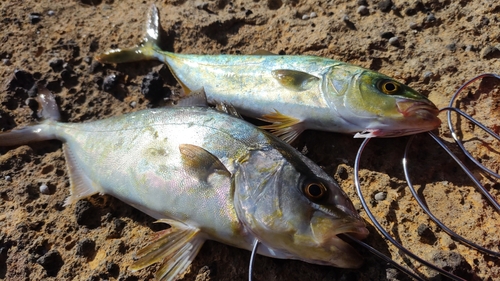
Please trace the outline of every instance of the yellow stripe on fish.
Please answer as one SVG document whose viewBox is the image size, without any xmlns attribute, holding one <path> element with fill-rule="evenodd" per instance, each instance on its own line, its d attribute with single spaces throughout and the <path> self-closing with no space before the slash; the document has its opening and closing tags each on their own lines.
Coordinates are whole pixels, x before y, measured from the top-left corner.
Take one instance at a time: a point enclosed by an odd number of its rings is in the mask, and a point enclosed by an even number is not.
<svg viewBox="0 0 500 281">
<path fill-rule="evenodd" d="M 116 49 L 97 56 L 97 60 L 104 63 L 118 63 L 152 59 L 159 60 L 166 63 L 187 94 L 204 87 L 209 102 L 216 103 L 224 102 L 233 105 L 242 115 L 267 121 L 272 124 L 266 126 L 278 135 L 285 136 L 287 141 L 293 141 L 303 130 L 310 129 L 356 134 L 355 137 L 394 137 L 432 130 L 439 126 L 438 110 L 432 102 L 411 88 L 380 73 L 335 60 L 314 56 L 286 55 L 277 55 L 260 52 L 253 55 L 204 55 L 178 54 L 162 50 L 159 46 L 161 31 L 160 20 L 157 8 L 153 4 L 147 23 L 144 41 L 140 46 L 129 49 Z"/>
</svg>

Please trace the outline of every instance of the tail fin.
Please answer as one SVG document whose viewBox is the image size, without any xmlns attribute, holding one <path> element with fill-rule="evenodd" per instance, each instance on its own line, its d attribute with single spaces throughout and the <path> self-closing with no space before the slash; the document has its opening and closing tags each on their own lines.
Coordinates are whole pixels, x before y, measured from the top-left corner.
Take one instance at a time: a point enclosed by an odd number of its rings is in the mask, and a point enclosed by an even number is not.
<svg viewBox="0 0 500 281">
<path fill-rule="evenodd" d="M 157 59 L 157 54 L 161 50 L 158 44 L 161 42 L 161 28 L 159 14 L 157 7 L 153 4 L 151 7 L 149 15 L 146 24 L 145 36 L 142 43 L 137 47 L 126 49 L 113 49 L 95 57 L 96 60 L 102 63 L 117 63 L 132 62 L 136 61 Z"/>
<path fill-rule="evenodd" d="M 53 126 L 49 126 L 50 123 L 54 123 L 60 119 L 59 111 L 54 97 L 50 91 L 43 87 L 39 87 L 37 99 L 41 107 L 38 114 L 44 120 L 43 122 L 16 129 L 0 134 L 0 146 L 11 146 L 27 144 L 27 143 L 48 140 L 58 138 L 54 133 Z"/>
</svg>

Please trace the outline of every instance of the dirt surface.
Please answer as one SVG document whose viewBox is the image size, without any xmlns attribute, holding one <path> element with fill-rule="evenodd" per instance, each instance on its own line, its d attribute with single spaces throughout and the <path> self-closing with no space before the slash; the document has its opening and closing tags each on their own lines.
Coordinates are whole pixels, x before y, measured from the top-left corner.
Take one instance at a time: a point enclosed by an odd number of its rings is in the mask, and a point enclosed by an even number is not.
<svg viewBox="0 0 500 281">
<path fill-rule="evenodd" d="M 430 98 L 439 107 L 446 107 L 453 92 L 466 80 L 485 72 L 500 73 L 500 2 L 491 0 L 475 1 L 424 0 L 420 1 L 322 1 L 306 0 L 202 1 L 167 0 L 157 2 L 169 40 L 164 48 L 175 52 L 205 54 L 246 54 L 261 49 L 288 54 L 313 54 L 349 62 L 376 70 L 404 82 Z M 132 46 L 140 42 L 145 18 L 151 3 L 147 1 L 86 0 L 78 1 L 1 1 L 0 81 L 3 86 L 0 95 L 0 129 L 6 130 L 35 121 L 28 98 L 36 93 L 32 87 L 38 81 L 55 94 L 65 122 L 77 122 L 100 119 L 161 104 L 162 99 L 179 93 L 179 87 L 165 66 L 157 62 L 142 62 L 114 66 L 97 64 L 92 57 L 111 48 Z M 60 141 L 50 141 L 0 150 L 0 280 L 148 280 L 154 278 L 155 266 L 135 273 L 128 270 L 135 252 L 148 243 L 150 234 L 159 229 L 148 216 L 109 196 L 95 196 L 64 208 L 63 201 L 69 194 L 69 181 Z M 399 241 L 417 255 L 456 272 L 468 280 L 500 280 L 500 261 L 454 241 L 425 215 L 407 188 L 401 164 L 402 154 L 408 138 L 371 140 L 360 163 L 363 190 L 371 209 L 384 227 Z M 415 139 L 409 156 L 412 179 L 429 208 L 449 227 L 473 241 L 498 252 L 500 215 L 476 190 L 466 176 L 427 135 Z M 338 181 L 367 220 L 371 234 L 365 242 L 430 279 L 436 275 L 418 263 L 402 257 L 372 226 L 357 198 L 353 184 L 353 164 L 360 140 L 345 135 L 311 131 L 304 134 L 294 143 Z M 308 264 L 303 262 L 256 257 L 255 280 L 408 280 L 405 276 L 363 250 L 366 261 L 360 269 L 350 270 Z M 183 280 L 246 280 L 250 252 L 208 241 Z M 499 133 L 500 97 L 498 81 L 490 79 L 473 85 L 460 98 L 461 108 Z M 466 122 L 460 121 L 466 146 L 479 159 L 498 172 L 500 145 L 481 142 L 491 139 Z M 165 82 L 163 88 L 148 86 L 146 96 L 141 91 L 143 80 L 152 81 L 150 72 L 158 73 Z M 499 199 L 499 182 L 473 170 L 495 197 Z M 459 152 L 449 137 L 449 130 L 443 125 L 439 133 L 455 152 Z"/>
</svg>

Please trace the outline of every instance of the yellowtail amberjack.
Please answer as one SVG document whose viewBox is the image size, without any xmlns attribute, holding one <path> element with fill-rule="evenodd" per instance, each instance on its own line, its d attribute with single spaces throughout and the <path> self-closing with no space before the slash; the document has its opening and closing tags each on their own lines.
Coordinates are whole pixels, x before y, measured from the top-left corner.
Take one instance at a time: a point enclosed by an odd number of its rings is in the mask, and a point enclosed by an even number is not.
<svg viewBox="0 0 500 281">
<path fill-rule="evenodd" d="M 310 160 L 276 137 L 238 118 L 204 107 L 172 107 L 145 110 L 97 121 L 79 124 L 58 122 L 58 111 L 54 99 L 46 89 L 38 94 L 44 109 L 45 120 L 40 123 L 0 134 L 0 146 L 10 146 L 52 139 L 61 139 L 70 177 L 71 194 L 66 201 L 66 205 L 97 193 L 109 194 L 161 221 L 170 224 L 170 228 L 158 234 L 154 242 L 139 252 L 142 257 L 131 268 L 137 270 L 157 262 L 164 261 L 156 276 L 162 280 L 171 280 L 184 271 L 195 257 L 205 240 L 210 239 L 248 250 L 257 241 L 261 241 L 258 253 L 275 258 L 296 259 L 312 263 L 349 268 L 359 267 L 363 260 L 356 251 L 337 235 L 346 233 L 362 240 L 369 233 L 349 199 L 332 178 Z"/>
<path fill-rule="evenodd" d="M 154 59 L 165 62 L 184 90 L 186 94 L 204 88 L 210 103 L 226 102 L 232 105 L 243 115 L 264 120 L 272 124 L 262 127 L 269 129 L 287 141 L 293 141 L 304 129 L 310 129 L 348 133 L 356 133 L 355 137 L 394 137 L 432 130 L 439 126 L 438 110 L 432 102 L 411 88 L 380 73 L 335 60 L 314 56 L 301 56 L 265 54 L 260 53 L 252 55 L 202 55 L 178 54 L 165 51 L 159 48 L 161 29 L 158 9 L 153 5 L 147 22 L 144 40 L 140 46 L 130 49 L 114 49 L 96 57 L 98 61 L 108 63 L 118 63 Z"/>
</svg>

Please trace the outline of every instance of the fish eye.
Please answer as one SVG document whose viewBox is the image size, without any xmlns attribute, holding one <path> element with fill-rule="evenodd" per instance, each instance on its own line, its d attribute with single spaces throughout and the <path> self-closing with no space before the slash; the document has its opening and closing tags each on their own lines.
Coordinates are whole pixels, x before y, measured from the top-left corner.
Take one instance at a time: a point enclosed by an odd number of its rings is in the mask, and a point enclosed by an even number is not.
<svg viewBox="0 0 500 281">
<path fill-rule="evenodd" d="M 396 93 L 399 89 L 399 85 L 396 83 L 392 81 L 388 80 L 382 80 L 379 84 L 379 89 L 384 93 L 388 95 L 391 95 Z"/>
<path fill-rule="evenodd" d="M 307 198 L 314 202 L 316 202 L 324 198 L 327 194 L 327 190 L 326 188 L 322 183 L 318 182 L 310 182 L 305 185 L 303 191 Z"/>
</svg>

